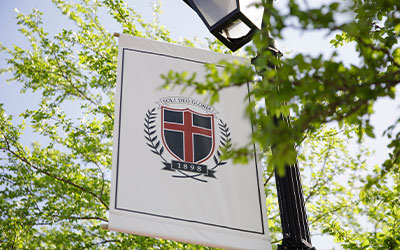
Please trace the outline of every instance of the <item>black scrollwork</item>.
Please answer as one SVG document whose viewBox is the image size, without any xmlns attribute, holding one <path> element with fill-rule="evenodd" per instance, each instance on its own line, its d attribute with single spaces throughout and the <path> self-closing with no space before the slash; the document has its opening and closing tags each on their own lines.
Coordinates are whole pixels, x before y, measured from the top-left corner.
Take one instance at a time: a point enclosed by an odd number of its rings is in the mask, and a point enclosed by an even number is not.
<svg viewBox="0 0 400 250">
<path fill-rule="evenodd" d="M 205 176 L 216 178 L 214 174 L 216 171 L 215 169 L 220 166 L 224 165 L 228 162 L 222 160 L 221 157 L 221 151 L 225 152 L 229 152 L 231 149 L 232 145 L 230 136 L 231 134 L 229 130 L 229 128 L 226 123 L 224 123 L 220 118 L 219 120 L 219 126 L 221 135 L 220 138 L 220 143 L 221 145 L 217 151 L 216 155 L 213 156 L 213 158 L 215 165 L 214 167 L 208 170 L 208 174 Z"/>
<path fill-rule="evenodd" d="M 144 126 L 145 126 L 144 132 L 146 133 L 145 138 L 147 141 L 147 145 L 151 148 L 151 152 L 161 157 L 163 161 L 163 164 L 167 162 L 163 156 L 164 148 L 161 144 L 161 148 L 160 146 L 160 141 L 155 134 L 156 132 L 156 125 L 154 124 L 157 116 L 156 111 L 155 113 L 156 108 L 154 108 L 150 111 L 149 109 L 146 114 Z"/>
</svg>

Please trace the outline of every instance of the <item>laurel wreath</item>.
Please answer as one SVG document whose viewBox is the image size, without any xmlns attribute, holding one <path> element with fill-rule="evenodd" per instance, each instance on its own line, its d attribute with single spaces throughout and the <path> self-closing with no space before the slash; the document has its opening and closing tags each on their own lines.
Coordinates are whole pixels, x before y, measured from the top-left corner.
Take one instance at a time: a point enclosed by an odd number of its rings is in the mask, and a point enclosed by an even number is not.
<svg viewBox="0 0 400 250">
<path fill-rule="evenodd" d="M 161 157 L 163 161 L 163 163 L 168 163 L 162 155 L 164 151 L 164 147 L 162 145 L 160 149 L 160 140 L 157 140 L 157 135 L 153 135 L 156 133 L 155 127 L 156 129 L 156 125 L 154 125 L 156 117 L 157 117 L 157 113 L 155 112 L 156 108 L 154 108 L 150 111 L 149 109 L 146 114 L 145 121 L 144 125 L 145 127 L 144 131 L 147 136 L 145 136 L 145 139 L 149 142 L 145 143 L 151 148 L 151 152 Z"/>
<path fill-rule="evenodd" d="M 228 153 L 231 149 L 232 145 L 231 141 L 229 128 L 226 123 L 224 123 L 220 118 L 219 120 L 219 126 L 221 134 L 220 139 L 221 146 L 219 148 L 224 151 Z M 215 155 L 214 154 L 213 158 L 216 165 L 210 170 L 213 170 L 219 166 L 225 165 L 227 163 L 226 161 L 222 161 L 221 157 L 221 153 L 219 149 L 217 149 L 217 156 Z"/>
<path fill-rule="evenodd" d="M 164 148 L 161 143 L 156 134 L 156 127 L 155 123 L 157 116 L 156 108 L 151 109 L 153 110 L 148 110 L 145 117 L 144 129 L 145 135 L 146 143 L 150 148 L 153 153 L 159 156 L 162 160 L 162 163 L 166 166 L 162 169 L 166 170 L 175 171 L 174 169 L 171 169 L 170 164 L 163 156 Z M 220 166 L 224 165 L 228 162 L 221 160 L 221 152 L 230 152 L 232 144 L 231 141 L 229 128 L 226 123 L 219 119 L 219 127 L 221 135 L 220 138 L 220 145 L 216 153 L 213 158 L 215 164 L 212 168 L 208 170 L 208 174 L 203 176 L 207 177 L 216 178 L 214 174 L 216 171 L 215 169 Z M 191 175 L 184 172 L 180 170 L 176 170 L 182 175 L 173 175 L 173 177 L 180 178 L 191 178 L 195 180 L 203 182 L 207 182 L 207 180 L 196 178 L 203 174 L 197 174 Z"/>
</svg>

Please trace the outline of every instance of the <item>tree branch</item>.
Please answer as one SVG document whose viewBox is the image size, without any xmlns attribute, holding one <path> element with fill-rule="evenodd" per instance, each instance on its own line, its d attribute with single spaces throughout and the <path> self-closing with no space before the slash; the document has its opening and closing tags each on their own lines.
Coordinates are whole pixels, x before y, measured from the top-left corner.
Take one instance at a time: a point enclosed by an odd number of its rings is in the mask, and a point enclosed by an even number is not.
<svg viewBox="0 0 400 250">
<path fill-rule="evenodd" d="M 264 183 L 264 187 L 265 187 L 273 176 L 274 175 L 274 171 L 271 171 L 271 172 L 266 179 Z"/>
<path fill-rule="evenodd" d="M 76 184 L 70 180 L 59 177 L 54 175 L 49 172 L 38 167 L 33 164 L 27 159 L 26 158 L 21 156 L 17 153 L 11 149 L 10 145 L 6 136 L 3 132 L 0 133 L 2 133 L 5 140 L 7 146 L 6 146 L 5 150 L 6 150 L 26 164 L 30 166 L 39 172 L 44 174 L 59 181 L 72 186 L 91 195 L 97 199 L 108 211 L 110 209 L 109 208 L 107 204 L 100 196 L 84 187 L 80 186 L 81 185 Z"/>
</svg>

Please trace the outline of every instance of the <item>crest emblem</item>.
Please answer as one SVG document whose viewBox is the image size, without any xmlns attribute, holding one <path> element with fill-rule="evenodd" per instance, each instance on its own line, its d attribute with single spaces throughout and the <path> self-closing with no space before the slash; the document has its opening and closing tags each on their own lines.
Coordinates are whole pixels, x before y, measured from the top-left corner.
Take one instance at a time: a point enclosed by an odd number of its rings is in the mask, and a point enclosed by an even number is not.
<svg viewBox="0 0 400 250">
<path fill-rule="evenodd" d="M 161 112 L 162 116 L 161 120 L 163 144 L 167 149 L 178 161 L 182 161 L 190 163 L 200 163 L 205 161 L 210 158 L 214 150 L 215 143 L 214 134 L 214 114 L 202 114 L 194 111 L 188 108 L 184 109 L 174 109 L 165 107 L 161 107 Z"/>
<path fill-rule="evenodd" d="M 145 138 L 149 147 L 153 153 L 161 157 L 164 166 L 163 170 L 173 171 L 179 174 L 171 176 L 179 178 L 189 178 L 206 183 L 208 181 L 201 177 L 207 177 L 216 178 L 215 174 L 216 168 L 227 163 L 221 160 L 221 151 L 228 151 L 231 146 L 229 127 L 219 118 L 218 126 L 219 130 L 215 129 L 217 119 L 214 113 L 210 111 L 212 108 L 197 101 L 206 112 L 196 111 L 186 105 L 182 108 L 174 108 L 167 105 L 160 105 L 158 109 L 154 108 L 148 111 L 145 118 Z M 188 102 L 188 98 L 173 98 L 175 102 L 186 104 L 189 103 L 192 105 L 197 102 Z M 160 117 L 160 139 L 157 134 L 157 117 Z M 169 154 L 171 160 L 169 161 L 164 157 L 165 153 Z M 215 140 L 217 131 L 220 135 L 220 140 Z M 210 161 L 213 166 L 210 167 Z"/>
</svg>

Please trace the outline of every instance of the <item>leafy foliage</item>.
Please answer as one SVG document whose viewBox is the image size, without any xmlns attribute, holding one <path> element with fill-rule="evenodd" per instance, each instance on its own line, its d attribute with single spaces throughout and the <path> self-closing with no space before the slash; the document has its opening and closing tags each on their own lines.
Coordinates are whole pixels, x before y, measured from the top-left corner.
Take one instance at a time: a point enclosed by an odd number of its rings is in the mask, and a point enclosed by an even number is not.
<svg viewBox="0 0 400 250">
<path fill-rule="evenodd" d="M 395 123 L 384 132 L 390 139 L 391 154 L 382 166 L 367 166 L 363 156 L 369 152 L 362 147 L 357 154 L 347 151 L 347 140 L 357 137 L 361 144 L 364 136 L 375 137 L 370 119 L 373 103 L 383 96 L 394 98 L 399 81 L 400 51 L 398 40 L 400 29 L 399 4 L 396 0 L 372 1 L 332 2 L 318 9 L 290 0 L 287 12 L 283 13 L 266 3 L 266 29 L 255 37 L 253 46 L 246 47 L 247 56 L 254 58 L 255 67 L 225 62 L 223 73 L 209 64 L 206 82 L 199 83 L 193 76 L 171 72 L 166 78 L 166 84 L 186 84 L 200 93 L 210 93 L 212 102 L 218 101 L 220 90 L 257 79 L 250 94 L 254 100 L 248 108 L 249 117 L 258 128 L 252 139 L 260 145 L 266 155 L 265 187 L 270 218 L 269 225 L 273 242 L 279 242 L 280 227 L 273 176 L 275 166 L 281 167 L 298 159 L 305 175 L 304 189 L 312 232 L 332 236 L 346 249 L 398 249 L 400 245 L 399 173 L 400 137 Z M 19 116 L 24 120 L 20 124 L 0 105 L 0 245 L 3 249 L 38 249 L 203 249 L 204 247 L 101 230 L 100 224 L 107 221 L 109 195 L 117 48 L 114 38 L 103 26 L 98 16 L 99 11 L 103 10 L 118 23 L 126 34 L 194 46 L 190 40 L 174 41 L 166 28 L 159 23 L 160 4 L 154 4 L 155 19 L 149 23 L 121 0 L 109 0 L 97 1 L 81 0 L 76 3 L 63 0 L 53 0 L 63 17 L 67 17 L 74 27 L 52 35 L 46 32 L 40 10 L 34 10 L 29 14 L 17 13 L 17 21 L 29 44 L 28 48 L 18 47 L 9 48 L 0 44 L 0 50 L 8 65 L 0 70 L 11 75 L 9 81 L 22 83 L 21 94 L 35 92 L 41 97 L 39 105 L 26 110 Z M 336 37 L 331 42 L 334 47 L 350 42 L 355 43 L 362 64 L 346 66 L 334 54 L 328 59 L 298 54 L 291 58 L 277 58 L 264 46 L 271 43 L 267 30 L 274 37 L 283 37 L 283 32 L 289 27 L 301 30 L 318 30 L 336 33 Z M 226 133 L 227 148 L 215 161 L 223 164 L 225 155 L 232 156 L 238 162 L 248 160 L 247 148 L 231 151 L 227 126 L 221 123 Z M 27 124 L 41 143 L 36 142 L 26 146 L 22 143 Z M 218 41 L 209 39 L 208 49 L 228 53 Z M 289 116 L 291 127 L 274 121 L 273 116 Z M 339 131 L 324 126 L 331 121 L 337 122 Z M 338 20 L 346 14 L 355 16 L 349 21 Z M 274 70 L 270 65 L 278 65 L 280 70 Z M 272 145 L 275 154 L 269 153 Z"/>
<path fill-rule="evenodd" d="M 59 0 L 53 1 L 63 16 L 68 18 L 75 26 L 70 29 L 63 29 L 52 37 L 44 30 L 42 18 L 43 13 L 35 9 L 29 14 L 17 13 L 17 20 L 20 27 L 19 31 L 26 37 L 30 46 L 26 49 L 16 45 L 11 49 L 0 44 L 0 49 L 5 57 L 8 67 L 1 70 L 13 74 L 9 81 L 22 83 L 21 93 L 33 91 L 39 93 L 41 100 L 39 106 L 27 109 L 20 116 L 25 120 L 22 124 L 16 125 L 0 104 L 0 147 L 2 151 L 0 161 L 0 215 L 0 244 L 2 249 L 35 249 L 39 248 L 66 249 L 152 249 L 187 248 L 200 249 L 204 248 L 174 242 L 105 231 L 100 229 L 100 224 L 106 222 L 109 199 L 111 161 L 116 73 L 117 48 L 113 35 L 107 32 L 99 20 L 97 13 L 103 8 L 122 26 L 125 33 L 173 42 L 169 37 L 169 31 L 160 25 L 157 20 L 151 23 L 144 22 L 138 14 L 119 0 L 97 1 L 92 2 L 84 0 L 75 3 Z M 29 148 L 20 142 L 27 121 L 43 145 L 35 141 Z M 155 4 L 155 12 L 159 11 L 160 6 Z M 191 45 L 185 39 L 182 43 Z"/>
</svg>

